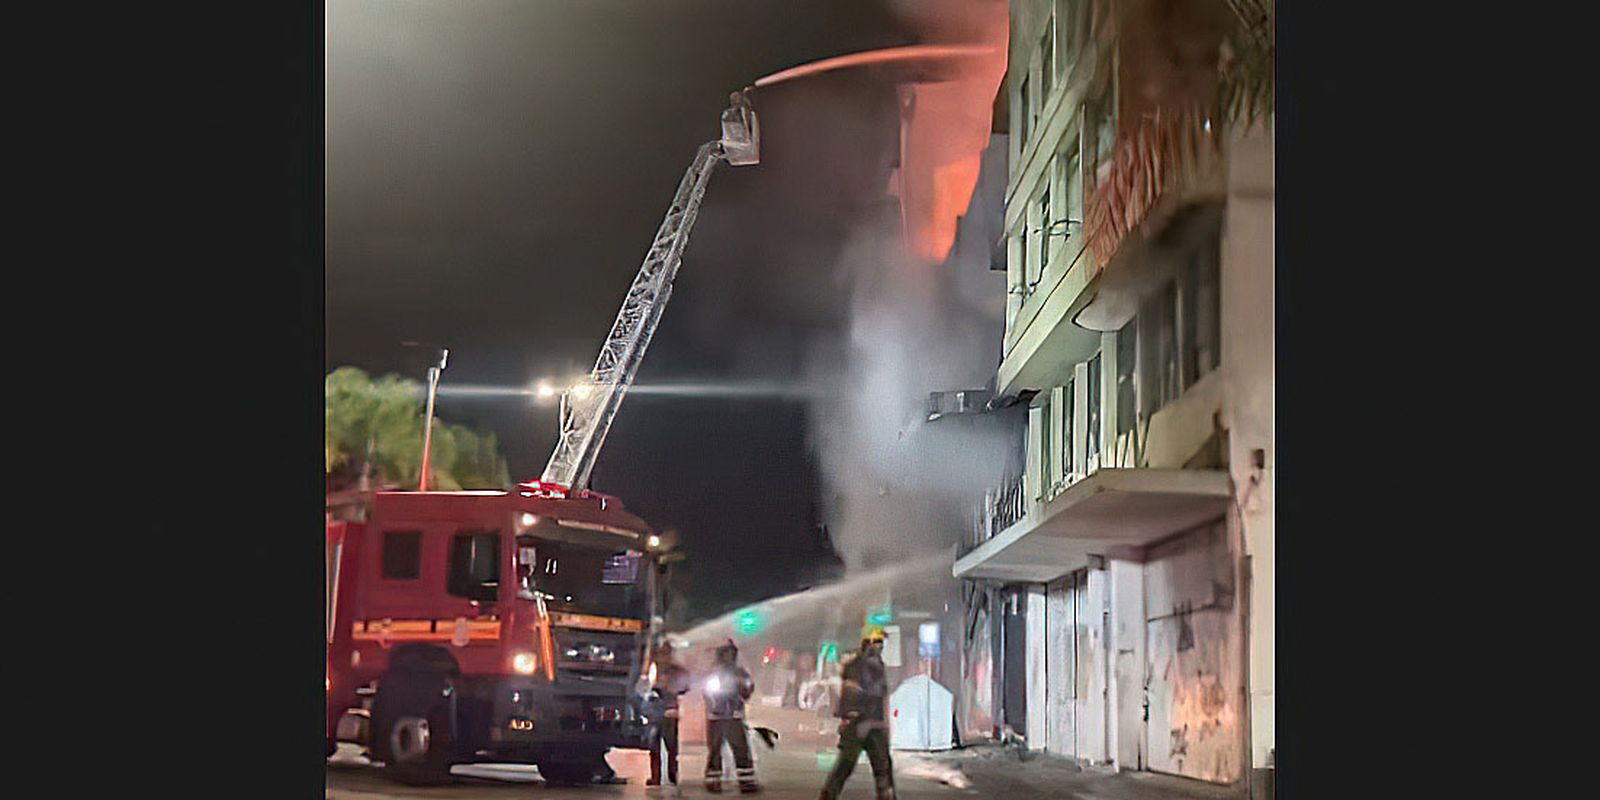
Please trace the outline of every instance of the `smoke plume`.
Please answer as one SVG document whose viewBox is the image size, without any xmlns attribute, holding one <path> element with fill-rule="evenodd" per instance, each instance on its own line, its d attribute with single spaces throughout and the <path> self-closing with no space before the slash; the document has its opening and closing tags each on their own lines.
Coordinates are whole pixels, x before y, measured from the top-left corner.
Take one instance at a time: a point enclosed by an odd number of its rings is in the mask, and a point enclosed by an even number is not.
<svg viewBox="0 0 1600 800">
<path fill-rule="evenodd" d="M 889 188 L 898 195 L 895 219 L 865 219 L 852 230 L 835 265 L 836 280 L 851 290 L 843 338 L 813 353 L 811 381 L 829 389 L 810 409 L 811 432 L 828 485 L 825 511 L 836 546 L 850 571 L 868 569 L 949 548 L 969 526 L 983 487 L 997 479 L 1008 453 L 1007 422 L 990 415 L 927 420 L 928 393 L 988 386 L 1000 359 L 1004 320 L 1004 277 L 988 268 L 1005 182 L 1004 143 L 989 136 L 992 104 L 1005 63 L 1006 6 L 1004 2 L 904 4 L 901 12 L 932 41 L 985 47 L 991 55 L 943 65 L 934 82 L 899 84 L 900 154 Z"/>
</svg>

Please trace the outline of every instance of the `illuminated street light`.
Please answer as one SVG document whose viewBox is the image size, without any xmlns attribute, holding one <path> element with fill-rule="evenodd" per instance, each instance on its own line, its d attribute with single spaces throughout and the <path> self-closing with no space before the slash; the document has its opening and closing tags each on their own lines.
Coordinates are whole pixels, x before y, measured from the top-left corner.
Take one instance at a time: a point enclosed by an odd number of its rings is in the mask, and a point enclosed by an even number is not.
<svg viewBox="0 0 1600 800">
<path fill-rule="evenodd" d="M 439 361 L 428 368 L 428 390 L 423 448 L 419 478 L 419 491 L 427 491 L 431 473 L 431 442 L 435 402 L 440 375 L 447 364 L 449 349 L 440 347 L 439 352 Z M 422 347 L 418 342 L 402 342 L 403 347 Z"/>
</svg>

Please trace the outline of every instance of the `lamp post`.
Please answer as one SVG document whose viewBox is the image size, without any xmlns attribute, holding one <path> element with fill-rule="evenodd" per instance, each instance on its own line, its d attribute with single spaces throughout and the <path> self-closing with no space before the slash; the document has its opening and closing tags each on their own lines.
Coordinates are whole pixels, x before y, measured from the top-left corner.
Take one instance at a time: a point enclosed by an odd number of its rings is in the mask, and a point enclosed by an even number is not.
<svg viewBox="0 0 1600 800">
<path fill-rule="evenodd" d="M 426 413 L 424 439 L 419 481 L 419 491 L 427 491 L 430 477 L 431 457 L 431 439 L 434 416 L 435 397 L 440 376 L 446 365 L 449 352 L 447 348 L 441 348 L 439 362 L 428 369 L 428 380 L 429 386 Z"/>
</svg>

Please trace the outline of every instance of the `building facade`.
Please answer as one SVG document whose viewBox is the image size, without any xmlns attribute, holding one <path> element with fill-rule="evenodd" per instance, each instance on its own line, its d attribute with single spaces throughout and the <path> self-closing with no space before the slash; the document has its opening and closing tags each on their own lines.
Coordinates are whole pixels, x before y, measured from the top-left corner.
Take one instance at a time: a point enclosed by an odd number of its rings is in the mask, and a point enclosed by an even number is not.
<svg viewBox="0 0 1600 800">
<path fill-rule="evenodd" d="M 1002 91 L 1009 114 L 1010 165 L 1005 198 L 1006 323 L 995 403 L 1027 405 L 1026 425 L 1017 430 L 1019 465 L 989 492 L 952 571 L 966 582 L 963 734 L 1015 735 L 1030 747 L 1117 769 L 1150 770 L 1250 788 L 1253 795 L 1270 797 L 1273 760 L 1274 205 L 1271 4 L 1255 0 L 1012 0 L 1009 75 Z"/>
</svg>

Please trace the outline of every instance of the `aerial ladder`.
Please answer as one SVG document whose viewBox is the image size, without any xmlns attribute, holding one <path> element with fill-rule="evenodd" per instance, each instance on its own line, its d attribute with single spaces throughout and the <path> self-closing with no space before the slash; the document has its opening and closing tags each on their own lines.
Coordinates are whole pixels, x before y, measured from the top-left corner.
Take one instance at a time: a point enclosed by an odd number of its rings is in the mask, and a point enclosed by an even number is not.
<svg viewBox="0 0 1600 800">
<path fill-rule="evenodd" d="M 625 298 L 591 372 L 561 395 L 560 437 L 537 487 L 547 492 L 563 494 L 584 491 L 608 431 L 635 376 L 668 301 L 687 241 L 696 221 L 711 172 L 720 160 L 738 166 L 759 163 L 759 123 L 748 98 L 748 88 L 731 94 L 731 104 L 721 115 L 721 138 L 702 144 L 681 181 L 668 211 Z"/>
</svg>

